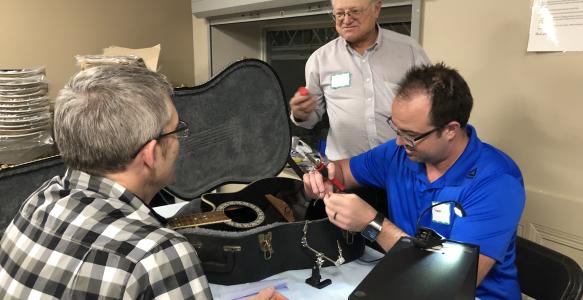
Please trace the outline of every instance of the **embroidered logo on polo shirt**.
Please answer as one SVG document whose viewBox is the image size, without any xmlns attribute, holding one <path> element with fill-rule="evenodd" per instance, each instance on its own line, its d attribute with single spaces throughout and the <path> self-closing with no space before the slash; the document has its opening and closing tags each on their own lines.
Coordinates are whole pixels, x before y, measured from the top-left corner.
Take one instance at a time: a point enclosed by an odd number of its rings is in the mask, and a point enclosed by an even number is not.
<svg viewBox="0 0 583 300">
<path fill-rule="evenodd" d="M 471 178 L 470 179 L 475 177 L 477 172 L 477 168 L 474 168 L 468 172 L 466 176 L 467 178 Z"/>
</svg>

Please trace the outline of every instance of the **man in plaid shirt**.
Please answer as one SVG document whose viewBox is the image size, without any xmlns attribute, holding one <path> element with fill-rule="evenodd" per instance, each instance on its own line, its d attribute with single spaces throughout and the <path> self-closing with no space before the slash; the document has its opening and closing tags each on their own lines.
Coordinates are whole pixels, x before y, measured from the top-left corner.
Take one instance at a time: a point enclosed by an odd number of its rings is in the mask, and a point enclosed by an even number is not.
<svg viewBox="0 0 583 300">
<path fill-rule="evenodd" d="M 164 76 L 140 67 L 122 66 L 99 66 L 80 72 L 60 92 L 55 102 L 54 125 L 55 139 L 63 159 L 69 168 L 63 177 L 56 177 L 46 182 L 26 200 L 2 238 L 0 246 L 0 299 L 210 299 L 212 296 L 195 250 L 182 235 L 164 227 L 164 221 L 147 206 L 156 193 L 174 180 L 174 172 L 180 140 L 189 136 L 189 126 L 179 119 L 171 99 L 172 89 Z M 285 299 L 272 289 L 267 289 L 258 294 L 257 299 Z"/>
</svg>

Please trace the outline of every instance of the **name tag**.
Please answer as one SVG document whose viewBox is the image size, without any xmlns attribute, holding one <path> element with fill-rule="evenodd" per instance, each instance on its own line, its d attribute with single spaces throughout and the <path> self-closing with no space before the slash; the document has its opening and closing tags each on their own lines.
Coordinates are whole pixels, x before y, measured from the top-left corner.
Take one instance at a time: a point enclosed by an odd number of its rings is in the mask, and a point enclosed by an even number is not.
<svg viewBox="0 0 583 300">
<path fill-rule="evenodd" d="M 452 203 L 443 203 L 432 208 L 432 222 L 440 223 L 442 224 L 449 225 L 450 223 L 450 204 Z"/>
<path fill-rule="evenodd" d="M 334 89 L 345 87 L 349 87 L 351 84 L 351 74 L 348 72 L 344 72 L 346 73 L 341 73 L 335 74 L 331 76 L 331 87 Z"/>
</svg>

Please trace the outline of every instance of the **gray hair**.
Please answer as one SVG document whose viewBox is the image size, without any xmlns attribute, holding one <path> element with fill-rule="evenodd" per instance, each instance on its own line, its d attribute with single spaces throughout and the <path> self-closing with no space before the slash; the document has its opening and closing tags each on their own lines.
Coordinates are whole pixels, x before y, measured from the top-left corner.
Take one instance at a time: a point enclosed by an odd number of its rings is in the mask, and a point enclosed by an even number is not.
<svg viewBox="0 0 583 300">
<path fill-rule="evenodd" d="M 141 67 L 114 65 L 92 67 L 75 75 L 59 93 L 55 102 L 54 121 L 54 130 L 55 140 L 65 164 L 71 168 L 98 175 L 124 170 L 144 144 L 159 135 L 171 117 L 169 100 L 173 91 L 165 76 Z"/>
<path fill-rule="evenodd" d="M 379 2 L 380 1 L 382 2 L 382 0 L 373 0 L 369 0 L 369 3 Z M 330 0 L 331 7 L 333 8 L 334 6 L 334 0 Z"/>
</svg>

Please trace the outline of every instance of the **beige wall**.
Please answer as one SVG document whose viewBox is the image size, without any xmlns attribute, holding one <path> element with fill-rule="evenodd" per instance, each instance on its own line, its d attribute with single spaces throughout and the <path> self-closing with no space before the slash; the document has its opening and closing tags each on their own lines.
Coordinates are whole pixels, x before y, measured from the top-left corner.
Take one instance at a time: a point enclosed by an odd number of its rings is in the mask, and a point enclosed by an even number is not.
<svg viewBox="0 0 583 300">
<path fill-rule="evenodd" d="M 193 33 L 194 55 L 194 72 L 195 84 L 199 85 L 205 82 L 209 79 L 211 73 L 210 68 L 210 62 L 209 58 L 210 54 L 210 44 L 209 46 L 210 30 L 207 19 L 198 18 L 192 15 L 192 29 Z"/>
<path fill-rule="evenodd" d="M 212 60 L 212 74 L 216 74 L 235 61 L 245 58 L 252 58 L 261 59 L 261 41 L 262 31 L 260 22 L 250 22 L 248 23 L 221 25 L 220 28 L 215 26 L 211 27 L 211 35 L 213 43 L 211 46 Z"/>
<path fill-rule="evenodd" d="M 161 53 L 159 62 L 160 72 L 168 76 L 173 85 L 194 85 L 194 66 L 191 4 L 190 0 L 176 0 L 168 1 L 158 0 L 92 1 L 74 0 L 40 1 L 2 0 L 0 6 L 0 68 L 19 68 L 43 65 L 47 67 L 47 75 L 50 86 L 50 92 L 52 99 L 69 77 L 78 70 L 74 56 L 78 54 L 100 54 L 103 48 L 114 45 L 132 48 L 141 48 L 161 44 Z"/>
<path fill-rule="evenodd" d="M 527 205 L 520 230 L 522 235 L 570 255 L 583 265 L 583 161 L 581 153 L 583 146 L 583 52 L 551 53 L 526 53 L 530 21 L 531 1 L 485 0 L 425 0 L 422 32 L 422 44 L 433 62 L 444 61 L 459 70 L 469 83 L 475 99 L 475 107 L 470 122 L 475 125 L 481 138 L 504 150 L 516 160 L 522 169 L 527 189 Z"/>
</svg>

